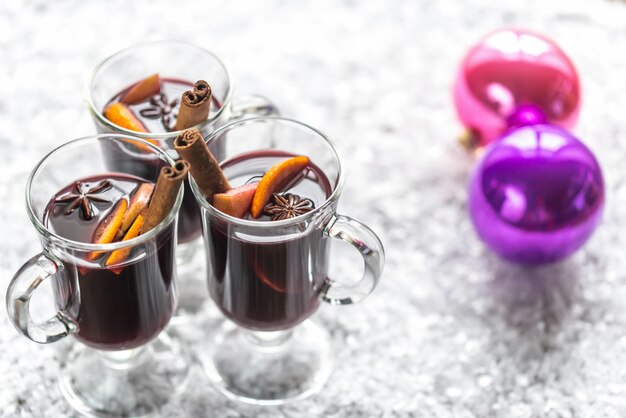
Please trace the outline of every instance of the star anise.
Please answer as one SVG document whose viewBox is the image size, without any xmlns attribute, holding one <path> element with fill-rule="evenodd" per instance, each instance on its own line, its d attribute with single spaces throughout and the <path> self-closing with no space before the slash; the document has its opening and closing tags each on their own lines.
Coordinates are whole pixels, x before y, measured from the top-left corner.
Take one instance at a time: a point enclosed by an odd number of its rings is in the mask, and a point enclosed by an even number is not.
<svg viewBox="0 0 626 418">
<path fill-rule="evenodd" d="M 278 221 L 293 218 L 304 214 L 314 209 L 314 204 L 311 199 L 302 198 L 297 195 L 288 193 L 283 195 L 273 194 L 272 198 L 272 202 L 265 206 L 264 211 L 266 215 L 271 216 L 271 221 Z"/>
<path fill-rule="evenodd" d="M 75 209 L 80 208 L 84 219 L 89 220 L 93 218 L 93 210 L 92 206 L 93 202 L 111 202 L 107 199 L 96 195 L 110 188 L 111 184 L 109 180 L 104 180 L 92 187 L 86 188 L 84 183 L 80 182 L 76 183 L 72 191 L 53 199 L 55 203 L 70 203 L 64 213 L 66 216 L 71 214 Z"/>
<path fill-rule="evenodd" d="M 160 93 L 151 97 L 150 102 L 151 106 L 140 111 L 141 116 L 150 119 L 161 119 L 162 126 L 168 131 L 173 131 L 176 121 L 176 115 L 174 110 L 178 104 L 179 100 L 175 99 L 170 102 L 166 94 Z"/>
</svg>

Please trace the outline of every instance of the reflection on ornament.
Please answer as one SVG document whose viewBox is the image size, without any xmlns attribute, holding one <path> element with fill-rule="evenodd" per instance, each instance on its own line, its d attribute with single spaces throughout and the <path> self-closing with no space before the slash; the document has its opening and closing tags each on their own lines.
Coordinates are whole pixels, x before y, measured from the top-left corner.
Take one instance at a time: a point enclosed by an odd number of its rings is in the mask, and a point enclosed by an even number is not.
<svg viewBox="0 0 626 418">
<path fill-rule="evenodd" d="M 531 106 L 541 114 L 541 121 L 555 124 L 570 129 L 578 117 L 580 101 L 580 85 L 578 75 L 571 61 L 557 45 L 546 37 L 525 30 L 501 29 L 487 36 L 469 51 L 461 64 L 454 87 L 454 100 L 459 117 L 468 130 L 472 131 L 479 137 L 474 141 L 481 145 L 486 145 L 502 134 L 510 126 L 508 122 L 522 107 Z"/>
<path fill-rule="evenodd" d="M 546 124 L 514 127 L 489 147 L 475 169 L 470 184 L 469 206 L 471 218 L 480 237 L 493 251 L 510 260 L 526 264 L 538 264 L 552 262 L 565 258 L 583 245 L 592 234 L 600 220 L 604 204 L 604 187 L 601 169 L 594 156 L 584 144 L 562 128 Z"/>
</svg>

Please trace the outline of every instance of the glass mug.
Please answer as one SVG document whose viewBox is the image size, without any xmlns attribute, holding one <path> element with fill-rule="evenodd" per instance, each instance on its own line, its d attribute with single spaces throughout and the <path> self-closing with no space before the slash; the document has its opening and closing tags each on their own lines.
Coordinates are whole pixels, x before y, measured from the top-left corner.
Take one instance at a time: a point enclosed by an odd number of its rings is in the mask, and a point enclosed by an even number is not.
<svg viewBox="0 0 626 418">
<path fill-rule="evenodd" d="M 134 162 L 143 167 L 144 179 L 155 182 L 162 166 L 175 164 L 173 160 L 159 148 L 141 139 L 115 134 L 104 134 L 75 140 L 62 145 L 43 158 L 30 174 L 26 188 L 26 204 L 29 217 L 39 235 L 43 251 L 26 262 L 14 276 L 7 290 L 6 300 L 9 316 L 18 331 L 36 343 L 50 343 L 70 335 L 83 344 L 75 345 L 60 378 L 61 390 L 72 406 L 82 413 L 109 416 L 126 415 L 139 416 L 151 413 L 182 388 L 188 373 L 187 355 L 163 331 L 176 308 L 176 272 L 175 253 L 177 225 L 176 218 L 183 199 L 182 187 L 172 209 L 165 219 L 148 232 L 130 240 L 106 244 L 95 244 L 69 240 L 53 232 L 43 221 L 49 201 L 59 191 L 77 180 L 111 173 L 134 174 L 117 168 L 111 169 L 108 156 L 113 148 L 140 148 L 142 157 Z M 55 316 L 42 323 L 34 322 L 30 315 L 29 305 L 32 294 L 44 280 L 50 279 L 58 312 Z M 129 248 L 130 255 L 116 267 L 124 267 L 119 276 L 103 265 L 105 257 L 93 260 L 93 251 L 109 252 Z"/>
<path fill-rule="evenodd" d="M 235 218 L 218 211 L 206 201 L 194 180 L 190 180 L 192 190 L 202 209 L 203 231 L 206 248 L 209 293 L 216 305 L 228 319 L 204 346 L 208 350 L 200 355 L 205 371 L 217 387 L 228 396 L 249 403 L 264 405 L 278 404 L 307 396 L 321 388 L 332 370 L 328 335 L 308 319 L 317 309 L 322 301 L 336 305 L 354 304 L 371 293 L 379 281 L 384 263 L 384 249 L 378 237 L 367 226 L 356 220 L 336 213 L 337 204 L 343 188 L 344 178 L 341 160 L 333 144 L 325 135 L 313 128 L 294 120 L 272 117 L 259 117 L 236 122 L 222 127 L 209 136 L 207 143 L 224 151 L 220 163 L 245 154 L 275 150 L 308 157 L 329 180 L 330 196 L 315 209 L 301 216 L 285 220 L 264 222 Z M 352 245 L 362 256 L 365 268 L 362 278 L 352 286 L 328 279 L 329 238 L 339 239 Z M 230 172 L 238 167 L 228 165 L 226 176 L 232 178 L 243 174 Z"/>
<path fill-rule="evenodd" d="M 104 116 L 103 111 L 110 100 L 132 84 L 154 73 L 159 73 L 161 77 L 194 83 L 200 79 L 206 80 L 211 86 L 213 101 L 209 118 L 195 127 L 205 136 L 232 120 L 254 114 L 277 114 L 274 106 L 265 98 L 258 96 L 245 96 L 233 98 L 233 87 L 229 73 L 221 60 L 212 52 L 186 42 L 169 40 L 144 43 L 117 52 L 100 63 L 94 71 L 86 91 L 88 107 L 99 133 L 119 133 L 154 141 L 174 159 L 178 158 L 173 146 L 173 140 L 183 131 L 176 131 L 161 133 L 145 133 L 128 130 L 113 123 Z M 194 245 L 185 245 L 192 242 L 201 236 L 201 221 L 199 209 L 185 181 L 185 195 L 179 216 L 179 251 L 183 257 L 182 262 L 187 261 L 193 253 Z M 211 151 L 216 155 L 220 155 L 221 150 L 215 148 Z M 180 99 L 170 96 L 169 100 Z"/>
<path fill-rule="evenodd" d="M 103 116 L 103 110 L 111 99 L 133 83 L 158 72 L 161 77 L 193 83 L 200 79 L 207 81 L 212 89 L 212 104 L 209 118 L 195 127 L 205 136 L 231 121 L 255 115 L 269 115 L 278 113 L 274 105 L 262 96 L 234 96 L 231 77 L 223 62 L 213 53 L 195 45 L 181 41 L 166 40 L 139 44 L 120 51 L 101 62 L 95 69 L 87 86 L 86 98 L 90 113 L 99 133 L 120 133 L 154 141 L 174 159 L 179 158 L 173 147 L 173 141 L 182 131 L 177 131 L 162 133 L 144 133 L 128 130 L 113 123 Z M 189 188 L 189 183 L 185 181 L 185 193 L 178 220 L 178 244 L 177 253 L 178 273 L 181 284 L 179 299 L 179 307 L 186 312 L 195 312 L 199 310 L 206 299 L 206 288 L 203 283 L 201 265 L 193 256 L 199 254 L 201 229 L 200 210 Z M 126 161 L 125 155 L 121 153 L 112 157 L 121 165 Z M 187 315 L 177 316 L 178 321 L 190 320 Z M 212 152 L 216 155 L 221 155 L 221 150 L 213 147 Z"/>
</svg>

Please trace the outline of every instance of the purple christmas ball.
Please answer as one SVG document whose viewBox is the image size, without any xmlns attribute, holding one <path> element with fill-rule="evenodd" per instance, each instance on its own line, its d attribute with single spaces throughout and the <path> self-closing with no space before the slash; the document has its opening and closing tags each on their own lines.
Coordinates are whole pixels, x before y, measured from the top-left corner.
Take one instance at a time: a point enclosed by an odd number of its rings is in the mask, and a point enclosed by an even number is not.
<svg viewBox="0 0 626 418">
<path fill-rule="evenodd" d="M 470 184 L 469 208 L 472 221 L 481 239 L 495 252 L 507 259 L 524 264 L 540 264 L 552 262 L 565 258 L 582 246 L 592 234 L 601 219 L 605 196 L 601 168 L 591 151 L 581 142 L 562 128 L 546 124 L 538 124 L 511 129 L 489 147 L 475 169 Z"/>
</svg>

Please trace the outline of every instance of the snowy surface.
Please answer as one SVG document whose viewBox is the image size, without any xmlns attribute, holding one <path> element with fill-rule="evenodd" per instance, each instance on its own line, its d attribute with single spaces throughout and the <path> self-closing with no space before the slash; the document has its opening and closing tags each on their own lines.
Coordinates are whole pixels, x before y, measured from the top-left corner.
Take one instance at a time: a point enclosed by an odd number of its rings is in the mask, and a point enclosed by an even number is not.
<svg viewBox="0 0 626 418">
<path fill-rule="evenodd" d="M 95 133 L 83 100 L 83 87 L 92 68 L 110 53 L 141 41 L 167 38 L 184 39 L 215 51 L 226 61 L 241 93 L 260 93 L 272 98 L 286 114 L 316 126 L 334 138 L 346 159 L 347 178 L 340 211 L 368 222 L 380 235 L 387 249 L 387 265 L 380 287 L 361 305 L 342 308 L 323 306 L 316 319 L 332 333 L 337 367 L 325 389 L 317 396 L 279 408 L 254 408 L 232 403 L 215 391 L 197 368 L 186 393 L 163 409 L 162 416 L 355 417 L 621 417 L 626 416 L 626 211 L 626 2 L 616 0 L 496 1 L 483 0 L 401 1 L 166 1 L 2 1 L 0 8 L 0 149 L 4 156 L 4 177 L 0 184 L 0 294 L 23 261 L 40 250 L 38 239 L 24 209 L 23 192 L 29 170 L 52 148 L 71 139 Z M 592 148 L 604 168 L 608 200 L 603 224 L 586 247 L 564 263 L 543 268 L 524 269 L 499 260 L 482 246 L 473 231 L 466 212 L 466 184 L 473 161 L 454 141 L 460 129 L 451 104 L 450 87 L 460 57 L 481 35 L 503 25 L 531 28 L 549 35 L 567 51 L 581 72 L 585 104 L 574 132 Z M 70 341 L 41 347 L 16 334 L 5 314 L 0 314 L 0 416 L 72 416 L 56 384 L 60 360 Z M 337 270 L 350 273 L 345 260 Z"/>
</svg>

